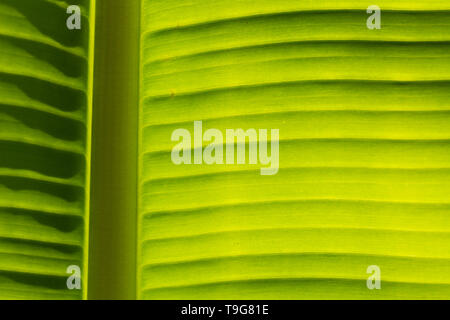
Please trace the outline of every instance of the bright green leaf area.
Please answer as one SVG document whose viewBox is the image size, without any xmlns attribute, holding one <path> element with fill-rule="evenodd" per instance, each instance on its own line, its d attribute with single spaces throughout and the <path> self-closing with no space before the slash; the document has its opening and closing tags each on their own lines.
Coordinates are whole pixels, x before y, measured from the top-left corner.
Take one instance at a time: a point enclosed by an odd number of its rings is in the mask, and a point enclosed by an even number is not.
<svg viewBox="0 0 450 320">
<path fill-rule="evenodd" d="M 143 0 L 141 42 L 140 172 L 139 179 L 138 297 L 149 299 L 319 299 L 444 299 L 450 296 L 450 0 L 423 1 L 381 0 L 376 3 L 382 10 L 380 31 L 366 28 L 367 4 L 360 1 L 236 0 Z M 203 129 L 280 129 L 280 172 L 274 176 L 260 176 L 260 165 L 174 165 L 171 160 L 171 133 L 179 127 L 192 131 L 194 120 L 203 120 Z M 382 290 L 368 290 L 366 268 L 371 265 L 381 267 Z"/>
<path fill-rule="evenodd" d="M 87 279 L 86 272 L 89 179 L 90 145 L 91 56 L 90 51 L 91 27 L 88 18 L 93 10 L 93 1 L 83 0 L 70 1 L 54 0 L 1 0 L 0 5 L 0 299 L 79 299 L 86 296 Z M 68 5 L 80 5 L 82 12 L 82 30 L 67 30 L 66 20 L 69 16 L 66 12 Z M 71 265 L 78 265 L 83 273 L 81 290 L 68 290 L 66 283 L 68 276 L 66 269 Z"/>
</svg>

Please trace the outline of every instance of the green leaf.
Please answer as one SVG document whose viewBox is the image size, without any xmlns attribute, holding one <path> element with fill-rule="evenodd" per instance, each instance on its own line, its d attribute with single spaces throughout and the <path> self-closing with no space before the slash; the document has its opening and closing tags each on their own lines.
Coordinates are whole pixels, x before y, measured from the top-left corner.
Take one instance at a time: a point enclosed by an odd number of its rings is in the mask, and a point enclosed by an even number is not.
<svg viewBox="0 0 450 320">
<path fill-rule="evenodd" d="M 318 298 L 351 299 L 391 299 L 448 298 L 450 294 L 450 60 L 450 1 L 377 1 L 382 10 L 380 30 L 369 30 L 366 26 L 368 4 L 355 0 L 335 1 L 262 0 L 208 1 L 143 0 L 142 8 L 138 268 L 138 297 L 146 299 L 314 299 Z M 185 128 L 192 132 L 194 120 L 203 120 L 203 129 L 280 129 L 280 172 L 273 176 L 260 176 L 258 165 L 173 165 L 170 152 L 176 143 L 169 138 L 176 128 Z M 366 268 L 375 264 L 381 268 L 382 290 L 368 290 Z"/>
<path fill-rule="evenodd" d="M 67 2 L 60 0 L 2 0 L 0 4 L 0 299 L 78 299 L 87 296 L 87 257 L 90 156 L 90 126 L 92 79 L 92 57 L 93 19 L 87 20 L 94 12 L 94 1 L 79 0 Z M 66 26 L 68 5 L 80 5 L 82 12 L 82 30 L 69 30 Z M 81 290 L 69 290 L 65 281 L 70 275 L 65 272 L 70 265 L 80 266 L 82 273 Z"/>
<path fill-rule="evenodd" d="M 353 0 L 232 0 L 116 0 L 1 0 L 0 5 L 0 299 L 87 299 L 88 266 L 90 281 L 89 298 L 134 298 L 136 276 L 138 298 L 151 299 L 311 299 L 322 298 L 351 299 L 450 298 L 450 2 L 446 0 L 380 0 L 382 29 L 370 31 L 366 26 L 368 4 Z M 203 129 L 280 129 L 280 171 L 274 176 L 261 176 L 261 165 L 173 165 L 171 133 L 182 127 L 192 131 L 195 120 L 203 120 Z M 82 30 L 66 29 L 67 6 L 78 5 L 82 8 Z M 381 267 L 382 290 L 369 290 L 366 285 L 369 265 Z M 74 265 L 82 269 L 82 290 L 69 290 L 67 268 Z M 95 82 L 94 77 L 94 19 L 98 22 L 95 51 Z M 138 24 L 140 20 L 140 63 L 138 63 Z M 138 221 L 134 217 L 137 191 Z M 139 139 L 138 169 L 135 163 Z"/>
</svg>

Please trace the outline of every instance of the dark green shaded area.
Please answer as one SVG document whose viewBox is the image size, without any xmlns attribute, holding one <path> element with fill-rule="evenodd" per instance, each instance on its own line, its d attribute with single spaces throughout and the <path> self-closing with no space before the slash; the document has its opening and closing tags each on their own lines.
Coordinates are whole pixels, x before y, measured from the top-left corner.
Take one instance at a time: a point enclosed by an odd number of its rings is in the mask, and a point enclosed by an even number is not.
<svg viewBox="0 0 450 320">
<path fill-rule="evenodd" d="M 89 268 L 89 299 L 134 299 L 136 295 L 135 281 L 136 277 L 136 229 L 137 147 L 139 51 L 139 22 L 140 0 L 120 0 L 115 1 L 99 0 L 97 4 L 95 70 L 92 149 L 91 222 Z"/>
<path fill-rule="evenodd" d="M 88 211 L 84 207 L 89 186 L 85 178 L 90 169 L 86 161 L 89 157 L 89 111 L 90 107 L 89 66 L 90 26 L 88 22 L 92 0 L 76 0 L 71 3 L 81 6 L 82 16 L 82 30 L 70 30 L 66 29 L 67 3 L 63 1 L 29 0 L 1 0 L 0 5 L 1 27 L 0 46 L 0 161 L 0 299 L 83 299 L 86 295 L 87 279 L 82 275 L 81 290 L 68 290 L 66 282 L 68 275 L 66 271 L 69 265 L 79 266 L 83 273 L 87 266 L 85 241 L 87 231 Z"/>
</svg>

